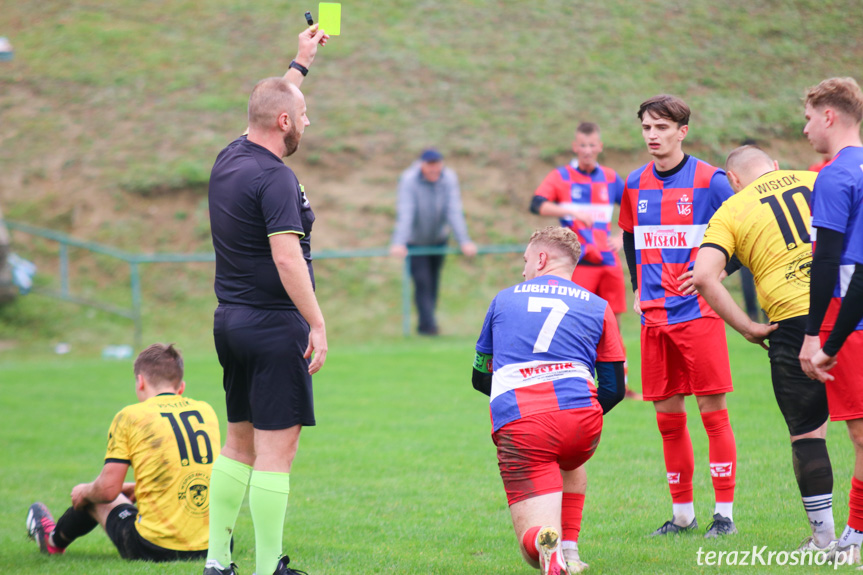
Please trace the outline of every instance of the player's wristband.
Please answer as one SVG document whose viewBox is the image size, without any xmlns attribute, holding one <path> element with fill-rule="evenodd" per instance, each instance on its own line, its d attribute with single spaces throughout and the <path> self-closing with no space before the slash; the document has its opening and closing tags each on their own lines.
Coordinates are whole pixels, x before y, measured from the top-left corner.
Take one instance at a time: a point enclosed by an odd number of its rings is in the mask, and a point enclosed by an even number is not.
<svg viewBox="0 0 863 575">
<path fill-rule="evenodd" d="M 476 353 L 473 366 L 478 372 L 489 374 L 493 372 L 492 355 L 479 352 Z"/>
<path fill-rule="evenodd" d="M 296 62 L 295 60 L 292 60 L 288 68 L 292 68 L 298 70 L 304 77 L 308 75 L 309 69 Z"/>
</svg>

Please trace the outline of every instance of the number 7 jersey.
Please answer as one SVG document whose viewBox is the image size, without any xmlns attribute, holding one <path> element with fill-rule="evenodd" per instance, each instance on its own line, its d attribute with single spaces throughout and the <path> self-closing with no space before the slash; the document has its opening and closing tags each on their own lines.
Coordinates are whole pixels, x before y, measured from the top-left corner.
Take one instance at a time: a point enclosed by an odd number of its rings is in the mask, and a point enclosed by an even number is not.
<svg viewBox="0 0 863 575">
<path fill-rule="evenodd" d="M 204 402 L 173 394 L 161 394 L 140 403 L 127 406 L 116 415 L 110 427 L 105 463 L 127 463 L 134 469 L 136 503 L 139 513 L 136 523 L 137 532 L 148 541 L 163 548 L 186 551 L 204 550 L 208 548 L 209 498 L 210 473 L 221 444 L 218 420 L 212 407 Z"/>
<path fill-rule="evenodd" d="M 808 314 L 812 248 L 808 223 L 810 219 L 809 201 L 817 174 L 809 171 L 779 171 L 768 172 L 727 200 L 712 216 L 700 247 L 708 246 L 721 250 L 729 259 L 735 252 L 740 260 L 753 273 L 759 301 L 771 322 L 775 322 Z"/>
<path fill-rule="evenodd" d="M 475 351 L 492 355 L 493 372 L 490 405 L 493 430 L 497 430 L 508 423 L 530 415 L 572 409 L 598 407 L 594 374 L 596 362 L 625 361 L 623 347 L 614 314 L 605 300 L 570 281 L 556 276 L 548 275 L 537 277 L 499 292 L 490 305 Z"/>
</svg>

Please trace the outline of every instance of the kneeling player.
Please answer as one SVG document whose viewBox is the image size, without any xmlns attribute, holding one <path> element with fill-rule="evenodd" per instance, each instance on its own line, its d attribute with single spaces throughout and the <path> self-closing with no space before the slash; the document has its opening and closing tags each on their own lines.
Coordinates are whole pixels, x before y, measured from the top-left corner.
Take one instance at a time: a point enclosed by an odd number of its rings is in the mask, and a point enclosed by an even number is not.
<svg viewBox="0 0 863 575">
<path fill-rule="evenodd" d="M 154 344 L 143 351 L 135 361 L 136 394 L 140 402 L 126 407 L 116 415 L 110 428 L 104 467 L 94 482 L 76 485 L 71 492 L 72 504 L 56 523 L 44 503 L 34 503 L 29 510 L 26 523 L 29 536 L 38 543 L 43 554 L 61 554 L 75 540 L 101 525 L 125 560 L 167 561 L 205 558 L 208 545 L 209 501 L 210 472 L 221 443 L 217 417 L 209 404 L 184 397 L 183 361 L 179 352 L 171 345 Z M 123 483 L 130 464 L 134 470 L 136 483 Z"/>
<path fill-rule="evenodd" d="M 579 559 L 577 543 L 587 478 L 582 466 L 593 454 L 600 440 L 603 415 L 624 396 L 623 347 L 614 315 L 606 301 L 576 285 L 570 279 L 581 252 L 577 235 L 570 229 L 550 226 L 533 234 L 524 255 L 524 282 L 501 291 L 491 303 L 477 345 L 473 379 L 474 387 L 489 395 L 494 442 L 515 530 L 524 559 L 545 574 L 577 573 L 588 567 Z M 600 388 L 598 394 L 594 373 Z"/>
</svg>

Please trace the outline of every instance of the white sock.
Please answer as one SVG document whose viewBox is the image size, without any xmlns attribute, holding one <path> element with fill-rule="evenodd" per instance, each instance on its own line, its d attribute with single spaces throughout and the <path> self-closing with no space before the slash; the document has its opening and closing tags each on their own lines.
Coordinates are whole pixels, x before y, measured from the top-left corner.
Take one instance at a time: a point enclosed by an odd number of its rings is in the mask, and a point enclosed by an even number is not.
<svg viewBox="0 0 863 575">
<path fill-rule="evenodd" d="M 577 542 L 573 541 L 566 541 L 566 540 L 561 542 L 561 548 L 562 550 L 571 549 L 578 549 Z"/>
<path fill-rule="evenodd" d="M 852 545 L 860 546 L 863 541 L 863 531 L 858 531 L 846 525 L 844 530 L 838 541 L 838 547 L 845 547 Z"/>
<path fill-rule="evenodd" d="M 692 523 L 695 518 L 694 503 L 692 502 L 680 504 L 673 503 L 673 523 L 681 527 L 685 527 Z"/>
<path fill-rule="evenodd" d="M 732 510 L 733 506 L 733 502 L 726 502 L 724 503 L 716 502 L 715 507 L 715 514 L 718 514 L 732 521 L 733 521 L 733 512 Z"/>
<path fill-rule="evenodd" d="M 832 512 L 832 494 L 822 494 L 817 496 L 802 497 L 802 501 L 807 514 L 815 543 L 822 548 L 829 544 L 835 537 L 835 527 Z"/>
</svg>

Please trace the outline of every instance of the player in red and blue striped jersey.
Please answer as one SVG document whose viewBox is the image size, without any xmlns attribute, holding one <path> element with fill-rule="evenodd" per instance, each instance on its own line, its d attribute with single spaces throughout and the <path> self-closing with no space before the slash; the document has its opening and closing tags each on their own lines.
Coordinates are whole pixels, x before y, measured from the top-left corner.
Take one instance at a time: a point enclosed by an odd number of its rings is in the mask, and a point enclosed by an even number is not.
<svg viewBox="0 0 863 575">
<path fill-rule="evenodd" d="M 612 312 L 606 301 L 569 280 L 581 254 L 577 235 L 567 228 L 549 227 L 534 233 L 525 252 L 524 282 L 499 292 L 491 303 L 476 348 L 473 383 L 475 388 L 490 395 L 490 412 L 499 465 L 521 551 L 529 564 L 540 565 L 544 573 L 577 573 L 587 567 L 579 558 L 577 543 L 586 484 L 583 464 L 592 456 L 599 442 L 603 414 L 623 398 L 623 344 Z"/>
<path fill-rule="evenodd" d="M 835 324 L 847 323 L 848 316 L 836 317 L 850 312 L 846 303 L 859 306 L 859 301 L 849 301 L 848 287 L 856 264 L 863 263 L 863 144 L 860 133 L 863 116 L 863 92 L 853 78 L 831 78 L 810 89 L 805 100 L 805 133 L 816 152 L 829 155 L 834 159 L 819 172 L 811 195 L 812 215 L 812 237 L 815 241 L 811 271 L 810 306 L 805 338 L 800 354 L 801 365 L 810 377 L 828 379 L 812 361 L 823 344 L 833 356 L 839 350 L 827 338 Z M 853 322 L 842 330 L 850 334 L 837 358 L 833 372 L 834 380 L 826 383 L 828 406 L 831 421 L 844 420 L 855 448 L 856 460 L 849 498 L 849 517 L 847 525 L 837 543 L 837 551 L 852 556 L 846 563 L 860 563 L 860 549 L 863 542 L 863 375 L 857 363 L 863 351 L 863 322 Z"/>
<path fill-rule="evenodd" d="M 591 122 L 582 122 L 577 128 L 572 147 L 576 157 L 570 164 L 558 167 L 550 172 L 536 190 L 530 208 L 534 214 L 559 218 L 562 226 L 571 228 L 577 233 L 582 247 L 582 258 L 575 270 L 572 281 L 605 299 L 618 317 L 626 311 L 624 275 L 617 253 L 622 247 L 621 238 L 611 233 L 614 205 L 620 204 L 624 186 L 622 179 L 613 169 L 601 165 L 596 161 L 602 150 L 601 134 L 598 125 Z"/>
<path fill-rule="evenodd" d="M 635 293 L 635 311 L 642 315 L 642 390 L 645 400 L 653 401 L 663 442 L 667 475 L 673 503 L 673 518 L 654 532 L 654 536 L 697 529 L 693 500 L 694 454 L 686 423 L 685 396 L 695 394 L 709 441 L 710 468 L 716 499 L 715 515 L 706 535 L 712 537 L 736 532 L 732 511 L 737 461 L 735 439 L 729 422 L 725 394 L 732 389 L 724 324 L 692 286 L 691 271 L 702 237 L 711 216 L 733 192 L 723 171 L 683 152 L 682 143 L 687 134 L 690 110 L 682 100 L 673 96 L 659 95 L 642 103 L 638 112 L 644 140 L 654 160 L 628 175 L 621 204 L 619 227 L 623 230 L 624 248 Z"/>
</svg>

